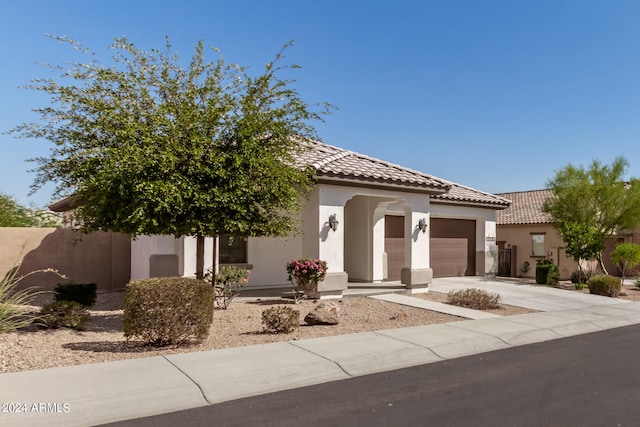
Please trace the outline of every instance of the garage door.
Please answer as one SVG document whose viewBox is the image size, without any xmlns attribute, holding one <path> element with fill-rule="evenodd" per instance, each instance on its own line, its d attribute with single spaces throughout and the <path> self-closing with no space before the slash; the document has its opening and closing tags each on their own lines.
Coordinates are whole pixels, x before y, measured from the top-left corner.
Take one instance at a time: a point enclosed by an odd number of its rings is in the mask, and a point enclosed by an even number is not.
<svg viewBox="0 0 640 427">
<path fill-rule="evenodd" d="M 434 277 L 443 277 L 468 276 L 475 275 L 475 234 L 476 224 L 475 220 L 465 220 L 451 219 L 431 218 L 430 225 L 430 231 L 431 235 L 430 244 L 430 265 L 433 270 Z"/>
</svg>

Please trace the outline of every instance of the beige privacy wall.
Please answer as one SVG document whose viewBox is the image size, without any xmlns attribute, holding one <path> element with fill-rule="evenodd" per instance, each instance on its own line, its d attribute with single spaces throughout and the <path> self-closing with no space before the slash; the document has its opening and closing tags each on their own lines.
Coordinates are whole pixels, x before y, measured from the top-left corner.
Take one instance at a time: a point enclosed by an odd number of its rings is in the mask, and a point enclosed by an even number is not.
<svg viewBox="0 0 640 427">
<path fill-rule="evenodd" d="M 128 236 L 117 233 L 99 232 L 88 234 L 81 234 L 69 229 L 41 228 L 19 228 L 8 227 L 0 229 L 0 278 L 4 277 L 15 266 L 20 263 L 19 276 L 38 269 L 54 268 L 68 278 L 63 280 L 51 273 L 30 276 L 20 283 L 20 288 L 33 286 L 46 290 L 52 290 L 57 283 L 72 281 L 78 283 L 96 283 L 99 291 L 111 291 L 123 288 L 129 280 L 130 272 L 131 245 Z"/>
</svg>

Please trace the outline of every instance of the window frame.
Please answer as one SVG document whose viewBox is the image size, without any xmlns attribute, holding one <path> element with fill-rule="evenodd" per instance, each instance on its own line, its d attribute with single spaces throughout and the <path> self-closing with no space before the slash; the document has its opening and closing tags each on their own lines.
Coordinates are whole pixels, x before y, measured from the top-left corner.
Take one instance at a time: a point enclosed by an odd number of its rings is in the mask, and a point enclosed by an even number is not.
<svg viewBox="0 0 640 427">
<path fill-rule="evenodd" d="M 532 248 L 531 257 L 543 258 L 546 257 L 545 237 L 546 233 L 542 232 L 530 232 Z M 537 238 L 542 241 L 536 241 Z"/>
<path fill-rule="evenodd" d="M 218 238 L 218 253 L 219 265 L 230 266 L 248 266 L 248 238 L 229 235 L 220 235 Z M 233 242 L 237 241 L 244 242 L 244 245 L 239 245 L 234 247 L 231 253 L 225 253 L 225 249 L 230 247 L 234 244 L 226 244 L 230 240 Z M 245 252 L 238 257 L 237 255 L 240 251 Z"/>
</svg>

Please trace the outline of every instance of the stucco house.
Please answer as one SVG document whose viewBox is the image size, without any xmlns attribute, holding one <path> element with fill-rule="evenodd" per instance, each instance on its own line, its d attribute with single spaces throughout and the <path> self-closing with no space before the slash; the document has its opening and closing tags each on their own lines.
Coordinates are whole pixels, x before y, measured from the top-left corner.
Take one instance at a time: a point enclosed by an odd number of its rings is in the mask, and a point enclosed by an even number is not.
<svg viewBox="0 0 640 427">
<path fill-rule="evenodd" d="M 564 243 L 553 226 L 551 216 L 542 210 L 544 202 L 552 195 L 552 190 L 538 190 L 496 194 L 512 202 L 507 209 L 496 212 L 497 230 L 497 242 L 500 253 L 501 268 L 499 274 L 506 276 L 535 278 L 536 261 L 550 257 L 559 267 L 560 278 L 564 280 L 569 278 L 572 272 L 578 269 L 578 265 L 571 257 L 567 257 L 564 251 Z"/>
<path fill-rule="evenodd" d="M 297 161 L 312 167 L 317 177 L 317 183 L 301 213 L 302 235 L 286 238 L 235 238 L 231 236 L 220 236 L 219 243 L 220 265 L 240 265 L 252 270 L 248 288 L 267 288 L 288 285 L 285 263 L 293 258 L 310 257 L 324 259 L 328 264 L 328 273 L 318 290 L 321 296 L 338 296 L 352 283 L 379 283 L 395 280 L 413 292 L 425 291 L 434 277 L 497 274 L 496 212 L 508 208 L 510 202 L 506 199 L 351 151 L 315 141 L 308 141 L 308 148 Z M 174 238 L 170 236 L 141 236 L 131 243 L 131 280 L 159 275 L 195 275 L 195 239 L 190 237 Z M 205 260 L 211 260 L 213 239 L 206 239 Z"/>
<path fill-rule="evenodd" d="M 551 258 L 559 267 L 560 279 L 565 280 L 570 278 L 572 272 L 578 270 L 578 263 L 565 254 L 565 244 L 554 227 L 550 215 L 544 212 L 542 208 L 545 201 L 553 195 L 552 190 L 545 189 L 507 193 L 500 193 L 496 195 L 512 202 L 508 208 L 496 212 L 497 232 L 497 242 L 499 253 L 500 275 L 516 277 L 535 277 L 535 266 L 538 259 Z M 613 275 L 620 274 L 620 270 L 610 262 L 610 254 L 617 244 L 624 242 L 640 243 L 640 227 L 632 231 L 620 231 L 616 236 L 605 241 L 605 250 L 603 254 L 603 259 L 608 272 Z M 584 263 L 583 268 L 596 269 L 596 263 Z"/>
</svg>

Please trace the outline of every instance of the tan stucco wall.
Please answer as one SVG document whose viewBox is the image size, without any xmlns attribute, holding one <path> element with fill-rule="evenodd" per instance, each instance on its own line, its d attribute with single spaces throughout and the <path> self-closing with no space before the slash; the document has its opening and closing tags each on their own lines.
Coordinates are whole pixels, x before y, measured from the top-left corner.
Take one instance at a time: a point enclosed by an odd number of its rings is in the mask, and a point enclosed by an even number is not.
<svg viewBox="0 0 640 427">
<path fill-rule="evenodd" d="M 8 228 L 0 228 L 0 277 L 4 277 L 16 264 L 21 263 L 18 275 L 41 269 L 52 268 L 65 275 L 68 279 L 62 279 L 52 274 L 38 274 L 27 278 L 19 284 L 21 288 L 33 286 L 50 291 L 57 283 L 73 281 L 80 283 L 92 282 L 97 284 L 98 291 L 111 291 L 123 288 L 129 280 L 131 251 L 130 241 L 127 236 L 115 233 L 99 232 L 86 235 L 80 235 L 70 229 L 38 228 Z"/>
<path fill-rule="evenodd" d="M 499 242 L 504 241 L 505 245 L 517 246 L 516 267 L 516 272 L 519 277 L 535 278 L 535 267 L 538 257 L 532 257 L 532 241 L 531 234 L 536 233 L 545 233 L 545 251 L 559 265 L 560 278 L 563 280 L 568 280 L 572 272 L 578 269 L 578 263 L 571 258 L 566 256 L 564 252 L 564 243 L 552 225 L 548 224 L 539 224 L 535 225 L 497 225 L 496 240 Z M 529 264 L 529 270 L 525 273 L 520 270 L 526 260 Z"/>
</svg>

